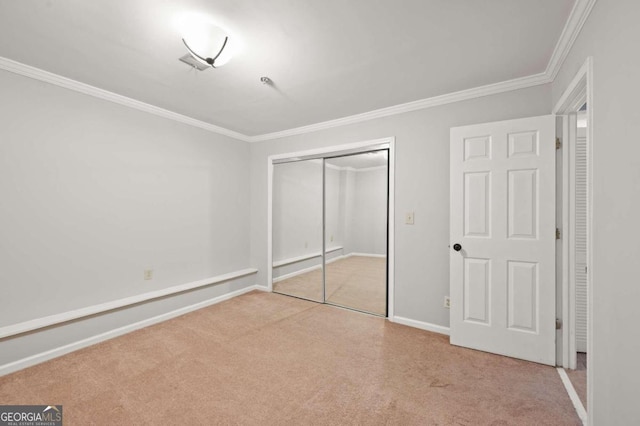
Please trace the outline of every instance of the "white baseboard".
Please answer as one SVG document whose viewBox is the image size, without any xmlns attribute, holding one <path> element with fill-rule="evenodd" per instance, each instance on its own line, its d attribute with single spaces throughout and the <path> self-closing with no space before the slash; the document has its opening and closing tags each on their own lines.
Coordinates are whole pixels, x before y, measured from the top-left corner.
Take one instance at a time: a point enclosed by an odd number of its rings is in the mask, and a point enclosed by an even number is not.
<svg viewBox="0 0 640 426">
<path fill-rule="evenodd" d="M 277 277 L 273 278 L 272 282 L 275 283 L 291 278 L 295 276 L 304 274 L 305 273 L 310 272 L 314 270 L 321 269 L 323 265 L 317 265 L 310 267 L 306 268 L 296 271 Z"/>
<path fill-rule="evenodd" d="M 338 256 L 328 259 L 325 261 L 325 264 L 329 264 L 337 261 L 343 259 L 344 259 L 348 256 L 342 255 Z"/>
<path fill-rule="evenodd" d="M 582 421 L 583 425 L 587 425 L 588 418 L 586 409 L 584 407 L 564 368 L 559 367 L 557 370 L 559 375 L 576 411 L 577 414 Z"/>
<path fill-rule="evenodd" d="M 322 257 L 322 252 L 320 251 L 299 256 L 280 260 L 272 262 L 272 267 L 275 268 L 311 259 L 317 257 Z M 327 248 L 326 251 L 327 254 L 343 249 L 343 246 L 337 246 L 335 247 Z"/>
<path fill-rule="evenodd" d="M 323 265 L 316 265 L 311 267 L 306 268 L 296 271 L 274 278 L 273 278 L 272 282 L 275 283 L 291 278 L 295 276 L 310 272 L 317 269 L 321 269 Z M 342 259 L 349 257 L 349 255 L 340 255 L 325 261 L 326 265 Z"/>
<path fill-rule="evenodd" d="M 389 320 L 393 322 L 412 327 L 417 328 L 424 330 L 446 335 L 450 335 L 450 328 L 438 325 L 420 321 L 414 320 L 407 318 L 396 316 Z"/>
<path fill-rule="evenodd" d="M 257 285 L 255 285 L 255 290 L 261 291 L 264 292 L 271 292 L 267 286 Z"/>
<path fill-rule="evenodd" d="M 254 285 L 207 300 L 168 312 L 103 333 L 44 352 L 40 353 L 6 364 L 0 366 L 0 376 L 6 375 L 14 372 L 49 360 L 92 345 L 123 335 L 142 328 L 168 320 L 202 308 L 222 302 L 254 290 L 264 290 L 264 286 Z"/>
<path fill-rule="evenodd" d="M 381 258 L 385 258 L 388 257 L 384 254 L 363 253 L 361 253 L 353 252 L 355 253 L 349 253 L 346 257 L 355 256 L 368 257 Z"/>
<path fill-rule="evenodd" d="M 247 268 L 242 270 L 179 285 L 103 303 L 48 316 L 34 319 L 11 325 L 0 327 L 0 339 L 36 330 L 64 323 L 70 321 L 98 314 L 129 306 L 180 293 L 243 277 L 249 275 L 257 273 L 257 269 L 253 268 Z"/>
</svg>

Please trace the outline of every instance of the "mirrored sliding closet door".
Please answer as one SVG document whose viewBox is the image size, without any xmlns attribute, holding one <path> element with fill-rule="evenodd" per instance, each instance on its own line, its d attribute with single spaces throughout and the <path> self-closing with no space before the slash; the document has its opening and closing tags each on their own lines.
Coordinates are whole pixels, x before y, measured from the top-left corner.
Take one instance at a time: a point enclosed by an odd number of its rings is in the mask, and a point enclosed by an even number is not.
<svg viewBox="0 0 640 426">
<path fill-rule="evenodd" d="M 324 303 L 322 240 L 323 230 L 323 159 L 314 159 L 273 165 L 273 202 L 272 206 L 273 228 L 273 291 L 279 293 Z"/>
<path fill-rule="evenodd" d="M 387 262 L 388 215 L 388 148 L 369 151 L 304 159 L 294 158 L 273 163 L 272 202 L 272 280 L 274 292 L 334 305 L 382 316 L 387 316 L 388 271 Z"/>
<path fill-rule="evenodd" d="M 369 313 L 385 316 L 387 311 L 387 227 L 388 173 L 388 150 L 382 150 L 325 159 L 325 246 L 327 250 L 325 258 L 325 302 Z"/>
</svg>

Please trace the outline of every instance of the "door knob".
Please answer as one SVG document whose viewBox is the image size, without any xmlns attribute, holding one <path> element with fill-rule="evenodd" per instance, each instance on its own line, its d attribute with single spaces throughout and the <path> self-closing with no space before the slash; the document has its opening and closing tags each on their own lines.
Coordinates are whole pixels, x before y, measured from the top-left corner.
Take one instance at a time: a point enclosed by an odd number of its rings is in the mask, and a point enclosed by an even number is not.
<svg viewBox="0 0 640 426">
<path fill-rule="evenodd" d="M 463 247 L 459 244 L 457 243 L 453 245 L 453 249 L 456 251 L 460 251 L 462 248 Z"/>
</svg>

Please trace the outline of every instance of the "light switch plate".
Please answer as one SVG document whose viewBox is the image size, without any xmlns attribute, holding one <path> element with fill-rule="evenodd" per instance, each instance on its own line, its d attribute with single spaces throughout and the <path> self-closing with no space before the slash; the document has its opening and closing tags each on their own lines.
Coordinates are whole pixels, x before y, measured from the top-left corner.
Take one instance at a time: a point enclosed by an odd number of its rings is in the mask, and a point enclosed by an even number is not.
<svg viewBox="0 0 640 426">
<path fill-rule="evenodd" d="M 405 224 L 412 225 L 414 224 L 414 212 L 407 212 L 405 216 Z"/>
</svg>

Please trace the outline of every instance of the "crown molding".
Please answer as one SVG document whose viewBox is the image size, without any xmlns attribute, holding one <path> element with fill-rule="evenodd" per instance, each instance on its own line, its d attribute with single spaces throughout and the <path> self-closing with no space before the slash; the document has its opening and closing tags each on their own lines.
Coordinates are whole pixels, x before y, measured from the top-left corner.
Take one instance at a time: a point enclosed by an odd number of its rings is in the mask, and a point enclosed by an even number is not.
<svg viewBox="0 0 640 426">
<path fill-rule="evenodd" d="M 596 0 L 576 0 L 546 68 L 545 72 L 529 76 L 478 87 L 406 103 L 337 119 L 277 132 L 249 137 L 249 142 L 258 142 L 303 134 L 384 117 L 477 98 L 549 83 L 553 82 L 593 8 Z"/>
<path fill-rule="evenodd" d="M 553 52 L 546 69 L 545 74 L 553 81 L 556 77 L 585 23 L 597 0 L 576 0 L 568 19 Z"/>
<path fill-rule="evenodd" d="M 551 82 L 545 73 L 533 75 L 474 88 L 414 101 L 350 116 L 277 132 L 249 137 L 249 142 L 258 142 L 298 135 L 341 126 L 358 123 L 375 119 L 433 107 L 447 104 L 530 87 Z"/>
<path fill-rule="evenodd" d="M 6 58 L 0 57 L 0 69 L 20 75 L 52 84 L 81 93 L 132 108 L 175 121 L 246 142 L 260 142 L 313 132 L 429 108 L 535 86 L 553 82 L 586 21 L 597 0 L 577 0 L 571 12 L 546 68 L 545 72 L 524 77 L 432 97 L 314 124 L 266 134 L 250 136 L 202 121 L 86 84 Z"/>
<path fill-rule="evenodd" d="M 34 67 L 2 57 L 0 57 L 0 69 L 16 74 L 48 83 L 74 91 L 145 112 L 215 133 L 244 141 L 248 141 L 248 136 L 235 131 L 211 124 L 152 105 L 121 95 L 83 83 Z"/>
</svg>

